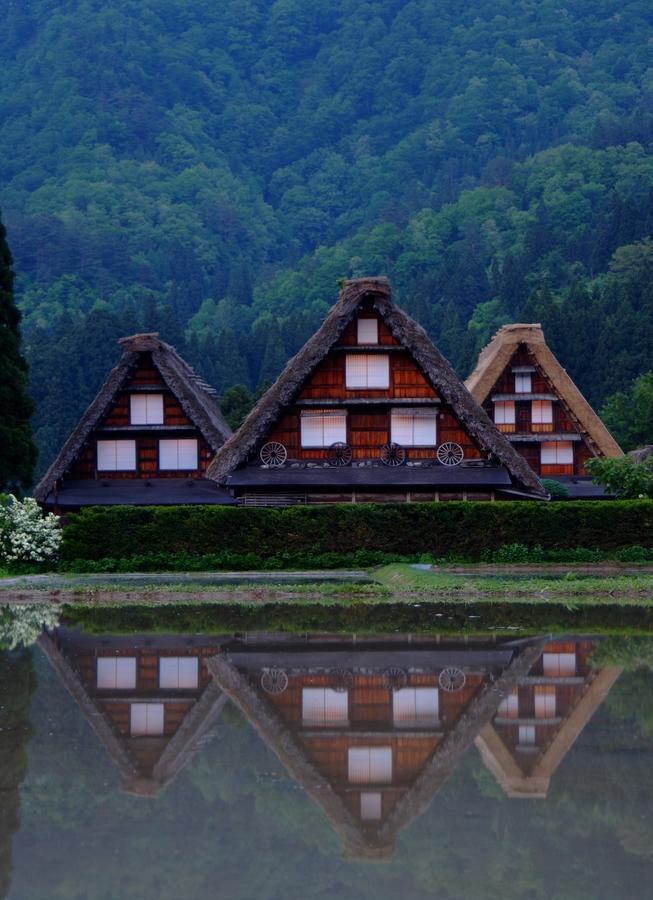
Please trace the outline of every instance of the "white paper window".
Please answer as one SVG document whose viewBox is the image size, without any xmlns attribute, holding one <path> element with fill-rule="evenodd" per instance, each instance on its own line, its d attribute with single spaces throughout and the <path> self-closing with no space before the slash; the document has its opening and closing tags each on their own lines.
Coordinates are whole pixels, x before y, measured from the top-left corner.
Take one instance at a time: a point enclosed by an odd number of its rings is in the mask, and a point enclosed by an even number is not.
<svg viewBox="0 0 653 900">
<path fill-rule="evenodd" d="M 136 658 L 132 657 L 97 658 L 97 689 L 116 689 L 121 690 L 134 689 L 136 685 Z"/>
<path fill-rule="evenodd" d="M 515 690 L 505 698 L 499 704 L 497 712 L 498 716 L 506 718 L 517 718 L 519 711 L 519 703 L 518 692 Z"/>
<path fill-rule="evenodd" d="M 526 726 L 519 726 L 519 745 L 524 746 L 535 746 L 535 726 L 528 725 Z"/>
<path fill-rule="evenodd" d="M 368 388 L 385 389 L 389 388 L 389 356 L 385 354 L 352 354 L 346 356 L 346 385 L 347 389 Z"/>
<path fill-rule="evenodd" d="M 543 653 L 543 672 L 544 676 L 555 677 L 567 677 L 576 675 L 576 653 Z"/>
<path fill-rule="evenodd" d="M 338 442 L 347 443 L 347 416 L 345 411 L 339 410 L 312 410 L 302 412 L 300 417 L 301 435 L 301 447 L 306 448 L 317 448 L 328 447 L 332 444 Z"/>
<path fill-rule="evenodd" d="M 515 375 L 515 393 L 530 393 L 532 390 L 532 373 L 523 373 L 517 372 Z"/>
<path fill-rule="evenodd" d="M 359 318 L 357 322 L 357 340 L 359 344 L 378 344 L 378 320 L 374 318 Z"/>
<path fill-rule="evenodd" d="M 159 661 L 159 687 L 171 689 L 197 689 L 199 681 L 199 672 L 198 659 L 193 657 L 161 657 Z"/>
<path fill-rule="evenodd" d="M 302 688 L 302 722 L 304 726 L 317 727 L 348 725 L 348 693 L 326 688 Z"/>
<path fill-rule="evenodd" d="M 362 792 L 360 796 L 360 800 L 361 820 L 368 821 L 380 820 L 382 815 L 382 794 L 378 792 Z"/>
<path fill-rule="evenodd" d="M 159 441 L 159 470 L 196 470 L 198 467 L 198 443 L 196 439 L 164 439 Z"/>
<path fill-rule="evenodd" d="M 535 400 L 537 401 L 532 401 L 531 420 L 533 424 L 553 424 L 553 412 L 552 401 L 548 400 Z"/>
<path fill-rule="evenodd" d="M 133 440 L 99 440 L 97 443 L 97 471 L 135 471 L 136 467 L 136 442 Z"/>
<path fill-rule="evenodd" d="M 348 750 L 348 774 L 349 782 L 361 784 L 370 783 L 388 783 L 392 781 L 392 747 L 353 747 Z"/>
<path fill-rule="evenodd" d="M 423 687 L 408 687 L 394 691 L 392 696 L 393 704 L 393 722 L 396 727 L 427 726 L 434 726 L 438 725 L 439 707 L 439 696 L 437 688 Z"/>
<path fill-rule="evenodd" d="M 535 717 L 539 719 L 549 719 L 556 717 L 556 688 L 553 686 L 536 686 L 535 691 Z"/>
<path fill-rule="evenodd" d="M 130 732 L 132 736 L 152 736 L 163 735 L 164 731 L 164 704 L 160 703 L 133 703 L 130 708 Z"/>
<path fill-rule="evenodd" d="M 546 465 L 566 465 L 573 464 L 573 445 L 571 441 L 553 441 L 551 442 L 543 442 L 541 446 L 541 464 Z"/>
<path fill-rule="evenodd" d="M 131 424 L 163 424 L 164 420 L 163 394 L 133 394 L 130 398 L 130 420 Z"/>
<path fill-rule="evenodd" d="M 404 446 L 437 446 L 437 409 L 408 408 L 406 409 L 392 409 L 391 414 L 391 441 Z"/>
<path fill-rule="evenodd" d="M 494 406 L 494 418 L 495 424 L 515 424 L 515 401 L 495 401 Z"/>
</svg>

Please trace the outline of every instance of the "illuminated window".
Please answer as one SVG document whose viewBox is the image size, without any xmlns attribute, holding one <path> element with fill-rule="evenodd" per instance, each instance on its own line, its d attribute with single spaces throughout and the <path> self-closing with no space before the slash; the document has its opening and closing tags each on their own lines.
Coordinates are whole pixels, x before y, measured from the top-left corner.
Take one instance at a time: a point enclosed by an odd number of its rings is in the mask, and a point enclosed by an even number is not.
<svg viewBox="0 0 653 900">
<path fill-rule="evenodd" d="M 496 425 L 515 425 L 515 401 L 494 401 L 494 420 Z"/>
<path fill-rule="evenodd" d="M 544 676 L 553 677 L 567 677 L 576 675 L 576 654 L 567 652 L 565 653 L 549 653 L 545 652 L 542 657 L 543 661 L 543 672 Z"/>
<path fill-rule="evenodd" d="M 361 792 L 360 797 L 361 820 L 368 821 L 380 820 L 382 815 L 382 794 L 377 792 Z"/>
<path fill-rule="evenodd" d="M 392 693 L 393 709 L 393 721 L 395 726 L 400 727 L 422 726 L 422 727 L 438 725 L 439 705 L 439 696 L 437 688 L 423 687 L 406 687 Z"/>
<path fill-rule="evenodd" d="M 389 385 L 389 356 L 385 354 L 352 354 L 346 356 L 346 388 L 351 389 L 369 388 L 380 389 L 387 389 Z"/>
<path fill-rule="evenodd" d="M 574 460 L 573 453 L 573 443 L 570 441 L 553 441 L 549 442 L 543 442 L 541 446 L 541 465 L 572 465 Z"/>
<path fill-rule="evenodd" d="M 404 446 L 437 446 L 437 413 L 436 409 L 412 408 L 399 408 L 391 410 L 391 441 Z"/>
<path fill-rule="evenodd" d="M 340 692 L 327 688 L 302 688 L 302 722 L 304 726 L 321 727 L 348 724 L 348 692 Z"/>
<path fill-rule="evenodd" d="M 351 747 L 348 752 L 348 782 L 361 784 L 370 783 L 389 783 L 392 779 L 392 747 Z"/>
<path fill-rule="evenodd" d="M 132 736 L 159 736 L 164 734 L 164 704 L 160 703 L 133 703 L 130 708 L 130 732 Z"/>
<path fill-rule="evenodd" d="M 511 694 L 504 698 L 499 705 L 497 712 L 498 716 L 506 718 L 518 718 L 519 706 L 518 691 L 514 690 Z"/>
<path fill-rule="evenodd" d="M 199 667 L 197 657 L 161 657 L 159 661 L 159 687 L 171 689 L 197 689 L 199 681 Z"/>
<path fill-rule="evenodd" d="M 515 393 L 530 393 L 532 390 L 532 374 L 529 372 L 515 372 Z"/>
<path fill-rule="evenodd" d="M 549 719 L 556 717 L 556 688 L 553 686 L 535 686 L 535 717 L 539 719 Z"/>
<path fill-rule="evenodd" d="M 346 443 L 347 437 L 347 413 L 342 410 L 317 410 L 302 411 L 300 419 L 301 433 L 301 447 L 306 448 L 318 448 L 327 447 L 336 442 Z"/>
<path fill-rule="evenodd" d="M 185 471 L 196 470 L 198 467 L 198 443 L 196 439 L 164 439 L 159 441 L 159 469 L 163 471 L 166 470 L 180 470 Z"/>
<path fill-rule="evenodd" d="M 163 394 L 133 394 L 130 398 L 130 420 L 131 424 L 163 424 L 164 420 Z"/>
<path fill-rule="evenodd" d="M 136 467 L 136 442 L 133 440 L 98 440 L 97 445 L 97 471 L 135 471 Z"/>
<path fill-rule="evenodd" d="M 533 424 L 553 424 L 553 412 L 552 401 L 548 400 L 538 400 L 532 401 L 531 410 L 531 420 Z"/>
<path fill-rule="evenodd" d="M 535 746 L 535 726 L 526 725 L 528 726 L 519 726 L 519 745 L 524 746 Z"/>
<path fill-rule="evenodd" d="M 359 318 L 357 321 L 357 340 L 358 344 L 378 344 L 378 320 L 374 318 Z"/>
<path fill-rule="evenodd" d="M 132 689 L 136 687 L 136 657 L 109 657 L 97 659 L 97 689 L 116 689 L 121 690 Z"/>
</svg>

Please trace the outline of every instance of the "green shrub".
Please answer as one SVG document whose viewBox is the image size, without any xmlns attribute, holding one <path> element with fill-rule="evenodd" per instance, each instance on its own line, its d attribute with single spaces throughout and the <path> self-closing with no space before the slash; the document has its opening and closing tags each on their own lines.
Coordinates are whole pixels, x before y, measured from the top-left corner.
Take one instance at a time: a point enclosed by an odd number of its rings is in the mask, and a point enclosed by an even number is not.
<svg viewBox="0 0 653 900">
<path fill-rule="evenodd" d="M 648 548 L 638 545 L 629 547 L 618 550 L 615 554 L 615 558 L 621 562 L 642 562 L 653 561 L 653 548 Z"/>
<path fill-rule="evenodd" d="M 114 559 L 116 566 L 129 565 L 135 556 L 148 568 L 177 568 L 181 560 L 197 566 L 199 557 L 212 563 L 207 567 L 236 569 L 317 566 L 365 566 L 391 562 L 448 559 L 479 560 L 486 554 L 515 543 L 528 548 L 532 563 L 534 550 L 570 552 L 570 548 L 593 548 L 602 553 L 639 545 L 653 546 L 653 501 L 572 501 L 541 503 L 516 501 L 488 503 L 452 502 L 438 503 L 301 506 L 282 509 L 237 508 L 216 506 L 88 508 L 73 516 L 65 529 L 61 556 L 67 566 L 74 560 Z"/>
<path fill-rule="evenodd" d="M 565 485 L 553 479 L 546 479 L 542 479 L 542 484 L 549 495 L 554 499 L 563 499 L 568 497 L 568 490 Z"/>
</svg>

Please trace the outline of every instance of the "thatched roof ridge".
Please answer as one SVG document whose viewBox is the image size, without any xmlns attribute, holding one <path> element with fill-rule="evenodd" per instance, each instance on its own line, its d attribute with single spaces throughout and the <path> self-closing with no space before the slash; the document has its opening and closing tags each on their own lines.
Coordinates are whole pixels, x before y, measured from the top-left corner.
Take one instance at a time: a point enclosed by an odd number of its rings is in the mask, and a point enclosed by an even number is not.
<svg viewBox="0 0 653 900">
<path fill-rule="evenodd" d="M 517 323 L 503 326 L 481 352 L 476 367 L 464 382 L 479 404 L 484 402 L 520 344 L 524 344 L 543 373 L 549 380 L 571 416 L 586 435 L 598 454 L 607 457 L 621 457 L 623 452 L 606 427 L 579 390 L 546 343 L 541 324 L 537 323 Z"/>
<path fill-rule="evenodd" d="M 231 471 L 245 462 L 258 443 L 275 423 L 285 407 L 294 401 L 306 379 L 338 340 L 365 298 L 372 298 L 375 309 L 398 341 L 412 354 L 442 398 L 452 407 L 461 424 L 486 452 L 504 464 L 518 485 L 539 496 L 544 496 L 544 491 L 538 479 L 524 460 L 497 429 L 480 406 L 463 385 L 450 364 L 432 343 L 422 327 L 392 302 L 390 283 L 384 276 L 345 281 L 338 300 L 319 329 L 287 364 L 280 376 L 250 413 L 239 429 L 222 447 L 208 469 L 207 476 L 223 483 Z"/>
<path fill-rule="evenodd" d="M 127 380 L 141 353 L 148 352 L 168 387 L 178 399 L 184 411 L 197 427 L 213 450 L 217 451 L 231 434 L 231 429 L 222 415 L 215 398 L 215 391 L 203 382 L 172 346 L 160 340 L 157 333 L 147 333 L 126 337 L 118 340 L 123 349 L 120 360 L 110 373 L 96 396 L 63 446 L 58 455 L 34 490 L 34 497 L 41 502 L 45 500 L 58 480 L 66 473 L 92 431 Z"/>
</svg>

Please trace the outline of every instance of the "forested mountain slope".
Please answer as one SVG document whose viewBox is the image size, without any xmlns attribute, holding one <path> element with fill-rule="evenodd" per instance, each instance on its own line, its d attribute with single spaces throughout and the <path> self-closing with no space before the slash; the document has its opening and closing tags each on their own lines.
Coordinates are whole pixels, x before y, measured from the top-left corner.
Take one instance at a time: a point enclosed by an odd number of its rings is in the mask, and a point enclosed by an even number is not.
<svg viewBox="0 0 653 900">
<path fill-rule="evenodd" d="M 653 248 L 643 241 L 651 235 L 653 212 L 653 12 L 647 0 L 476 0 L 369 0 L 221 0 L 5 0 L 0 26 L 0 166 L 2 210 L 16 264 L 37 413 L 36 424 L 44 465 L 115 358 L 114 336 L 140 327 L 161 328 L 221 391 L 236 381 L 253 388 L 273 376 L 313 329 L 336 294 L 338 277 L 384 272 L 396 283 L 399 301 L 420 320 L 463 372 L 495 325 L 524 316 L 542 318 L 553 346 L 595 403 L 652 365 Z"/>
</svg>

